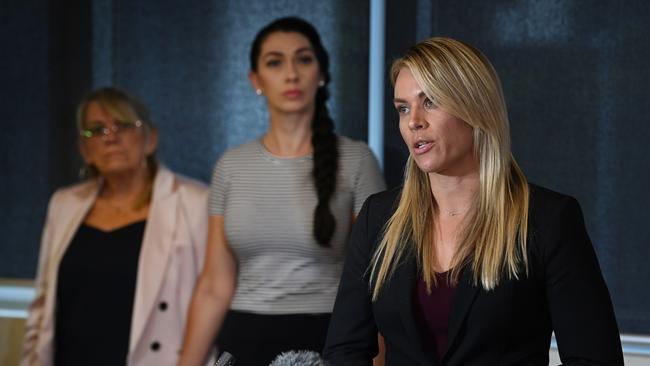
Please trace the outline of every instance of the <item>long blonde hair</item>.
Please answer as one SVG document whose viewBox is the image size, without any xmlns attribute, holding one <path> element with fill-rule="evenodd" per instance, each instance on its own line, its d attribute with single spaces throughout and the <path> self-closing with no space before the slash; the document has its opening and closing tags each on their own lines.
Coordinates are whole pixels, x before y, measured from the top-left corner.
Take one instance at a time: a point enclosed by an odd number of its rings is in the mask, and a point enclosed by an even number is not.
<svg viewBox="0 0 650 366">
<path fill-rule="evenodd" d="M 494 289 L 506 274 L 510 278 L 517 278 L 529 269 L 526 254 L 528 223 L 529 189 L 526 179 L 511 154 L 508 117 L 499 79 L 493 67 L 483 54 L 471 46 L 457 40 L 435 37 L 417 44 L 392 64 L 391 79 L 393 86 L 400 71 L 405 68 L 410 71 L 425 94 L 446 112 L 464 121 L 473 128 L 474 152 L 479 163 L 479 188 L 461 234 L 458 248 L 452 259 L 451 281 L 457 284 L 462 268 L 471 264 L 474 284 L 479 284 L 486 290 Z M 405 171 L 404 185 L 395 211 L 384 227 L 383 235 L 370 264 L 370 281 L 374 281 L 373 300 L 377 299 L 381 289 L 406 255 L 415 255 L 419 271 L 429 290 L 436 283 L 434 265 L 436 261 L 434 247 L 435 210 L 436 206 L 427 173 L 420 169 L 409 156 Z"/>
</svg>

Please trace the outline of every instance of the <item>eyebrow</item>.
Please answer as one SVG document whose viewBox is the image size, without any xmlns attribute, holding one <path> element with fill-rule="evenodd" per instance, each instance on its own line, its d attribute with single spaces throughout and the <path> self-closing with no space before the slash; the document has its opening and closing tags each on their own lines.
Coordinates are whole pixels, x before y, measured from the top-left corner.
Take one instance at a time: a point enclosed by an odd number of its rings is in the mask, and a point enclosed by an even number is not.
<svg viewBox="0 0 650 366">
<path fill-rule="evenodd" d="M 103 125 L 105 124 L 104 121 L 100 120 L 92 120 L 84 122 L 84 124 L 89 125 Z"/>
<path fill-rule="evenodd" d="M 393 101 L 393 103 L 407 103 L 407 101 L 403 99 L 399 98 L 394 98 Z M 425 93 L 422 91 L 420 91 L 417 95 L 418 99 L 422 99 L 427 97 Z"/>
<path fill-rule="evenodd" d="M 264 58 L 271 56 L 275 56 L 280 57 L 284 56 L 284 53 L 277 51 L 269 51 L 263 55 L 263 59 Z M 307 51 L 314 52 L 312 48 L 307 46 L 297 49 L 294 53 L 294 54 L 298 54 Z"/>
<path fill-rule="evenodd" d="M 308 46 L 307 46 L 300 48 L 295 52 L 296 54 L 299 53 L 306 51 L 309 51 L 314 52 L 313 48 Z"/>
</svg>

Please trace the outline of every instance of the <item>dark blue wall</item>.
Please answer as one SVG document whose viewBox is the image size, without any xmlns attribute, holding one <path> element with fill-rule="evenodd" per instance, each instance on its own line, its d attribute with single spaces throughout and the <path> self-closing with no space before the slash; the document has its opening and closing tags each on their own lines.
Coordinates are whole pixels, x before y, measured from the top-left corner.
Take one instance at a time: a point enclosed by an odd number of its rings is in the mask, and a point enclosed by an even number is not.
<svg viewBox="0 0 650 366">
<path fill-rule="evenodd" d="M 56 188 L 76 182 L 80 163 L 74 126 L 74 111 L 83 94 L 92 88 L 114 84 L 133 92 L 149 106 L 160 133 L 159 158 L 174 170 L 207 182 L 215 161 L 225 149 L 260 136 L 265 131 L 267 120 L 264 99 L 255 95 L 248 82 L 248 53 L 251 42 L 259 28 L 278 17 L 292 15 L 300 16 L 315 24 L 331 57 L 330 110 L 339 133 L 365 140 L 367 132 L 367 78 L 369 6 L 367 1 L 227 1 L 109 0 L 101 1 L 69 0 L 64 8 L 58 1 L 29 1 L 4 3 L 0 6 L 0 44 L 4 51 L 0 61 L 0 105 L 3 120 L 0 132 L 0 168 L 4 173 L 0 182 L 0 233 L 0 277 L 29 278 L 34 275 L 44 215 L 49 196 Z"/>
<path fill-rule="evenodd" d="M 12 277 L 20 273 L 32 274 L 35 250 L 40 234 L 40 226 L 45 209 L 43 205 L 49 194 L 49 178 L 50 129 L 54 127 L 49 124 L 49 57 L 48 46 L 50 39 L 48 30 L 49 20 L 48 7 L 39 7 L 36 3 L 22 2 L 11 6 L 3 5 L 0 9 L 0 44 L 4 51 L 0 61 L 0 114 L 2 119 L 0 130 L 0 167 L 2 171 L 0 182 L 0 224 L 2 235 L 0 242 L 0 276 Z"/>
<path fill-rule="evenodd" d="M 69 1 L 65 9 L 56 2 L 27 1 L 0 4 L 0 44 L 4 51 L 0 61 L 0 108 L 3 120 L 0 132 L 0 204 L 0 277 L 33 277 L 47 198 L 55 188 L 74 182 L 79 164 L 73 118 L 74 106 L 84 92 L 93 87 L 114 83 L 134 92 L 150 105 L 161 134 L 160 158 L 175 170 L 207 181 L 214 160 L 227 148 L 260 135 L 266 128 L 265 104 L 247 85 L 248 47 L 257 29 L 274 18 L 293 14 L 305 17 L 317 26 L 332 57 L 331 109 L 340 133 L 365 140 L 367 112 L 368 2 L 364 1 L 195 1 Z M 412 0 L 387 2 L 386 64 L 415 42 L 431 35 L 446 35 L 463 39 L 482 49 L 493 62 L 502 79 L 509 109 L 515 155 L 531 181 L 576 196 L 582 205 L 589 230 L 614 301 L 620 326 L 625 332 L 650 334 L 650 267 L 644 263 L 650 255 L 650 215 L 645 212 L 650 203 L 646 191 L 649 181 L 647 144 L 650 139 L 648 90 L 650 45 L 646 37 L 650 8 L 646 1 L 604 2 L 559 0 L 537 1 Z M 392 91 L 387 85 L 385 168 L 390 185 L 399 184 L 405 155 L 391 103 Z"/>
<path fill-rule="evenodd" d="M 247 1 L 189 1 L 180 6 L 177 1 L 116 1 L 114 41 L 113 51 L 115 83 L 135 92 L 151 105 L 162 136 L 160 151 L 161 159 L 176 170 L 208 180 L 213 162 L 226 148 L 260 136 L 268 127 L 264 99 L 256 96 L 248 81 L 249 61 L 248 54 L 250 45 L 257 31 L 264 25 L 278 17 L 296 14 L 313 23 L 320 32 L 325 46 L 330 51 L 332 75 L 330 108 L 339 132 L 361 140 L 366 138 L 367 112 L 368 6 L 367 2 L 325 1 Z"/>
<path fill-rule="evenodd" d="M 0 61 L 0 113 L 2 120 L 0 131 L 0 168 L 3 173 L 0 182 L 0 233 L 0 277 L 29 277 L 34 271 L 41 230 L 48 198 L 53 188 L 74 178 L 79 167 L 73 118 L 74 103 L 88 87 L 87 76 L 90 69 L 88 47 L 89 41 L 87 7 L 82 0 L 77 4 L 72 0 L 69 5 L 80 5 L 66 8 L 41 1 L 3 2 L 0 6 L 0 45 L 4 51 Z"/>
</svg>

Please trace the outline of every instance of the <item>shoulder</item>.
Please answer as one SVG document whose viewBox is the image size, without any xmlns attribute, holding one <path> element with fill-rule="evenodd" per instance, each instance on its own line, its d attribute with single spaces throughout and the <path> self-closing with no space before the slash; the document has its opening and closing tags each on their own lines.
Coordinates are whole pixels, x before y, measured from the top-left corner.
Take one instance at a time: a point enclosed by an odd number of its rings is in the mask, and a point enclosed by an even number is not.
<svg viewBox="0 0 650 366">
<path fill-rule="evenodd" d="M 67 197 L 68 196 L 76 196 L 95 193 L 99 184 L 98 180 L 91 178 L 78 183 L 62 187 L 56 190 L 53 196 Z"/>
<path fill-rule="evenodd" d="M 248 158 L 252 155 L 259 155 L 260 149 L 260 143 L 258 139 L 255 139 L 239 145 L 233 147 L 226 150 L 220 158 L 219 161 L 222 162 L 222 161 L 226 162 Z"/>
<path fill-rule="evenodd" d="M 531 218 L 538 226 L 542 226 L 570 212 L 574 214 L 580 213 L 580 207 L 577 200 L 574 197 L 551 190 L 531 183 L 529 184 L 530 192 L 530 203 L 529 210 Z"/>
<path fill-rule="evenodd" d="M 355 159 L 359 159 L 372 154 L 371 151 L 366 143 L 362 141 L 352 139 L 348 137 L 341 135 L 337 135 L 338 144 L 338 148 L 340 152 L 341 157 L 346 158 Z"/>
<path fill-rule="evenodd" d="M 352 183 L 356 184 L 359 179 L 365 179 L 363 187 L 367 187 L 371 190 L 363 194 L 364 198 L 369 193 L 384 189 L 383 176 L 378 162 L 373 153 L 365 142 L 353 140 L 347 137 L 339 135 L 338 140 L 341 174 L 352 179 Z"/>
<path fill-rule="evenodd" d="M 367 204 L 369 210 L 381 212 L 388 212 L 392 213 L 395 209 L 401 196 L 402 188 L 403 187 L 399 186 L 394 188 L 386 190 L 370 195 L 366 201 L 366 206 Z"/>
<path fill-rule="evenodd" d="M 178 186 L 189 195 L 194 196 L 201 197 L 206 195 L 208 191 L 207 185 L 202 182 L 192 178 L 176 173 L 174 173 Z"/>
<path fill-rule="evenodd" d="M 53 207 L 71 202 L 77 202 L 92 198 L 96 194 L 99 184 L 97 179 L 89 179 L 84 181 L 57 189 L 51 196 L 49 206 Z"/>
<path fill-rule="evenodd" d="M 203 183 L 197 180 L 172 171 L 163 165 L 160 165 L 154 181 L 154 200 L 160 199 L 170 194 L 179 194 L 183 200 L 199 201 L 206 200 L 208 192 L 207 186 Z"/>
<path fill-rule="evenodd" d="M 570 253 L 576 251 L 591 252 L 590 245 L 582 245 L 589 241 L 581 208 L 577 200 L 573 197 L 531 184 L 530 188 L 529 229 L 530 249 L 537 252 L 546 262 L 551 253 Z"/>
<path fill-rule="evenodd" d="M 156 179 L 160 179 L 165 180 L 169 178 L 172 178 L 176 187 L 181 187 L 188 190 L 199 193 L 207 190 L 207 185 L 199 180 L 184 175 L 180 173 L 175 172 L 164 166 L 161 166 L 157 174 Z"/>
<path fill-rule="evenodd" d="M 196 179 L 183 175 L 179 173 L 168 171 L 173 176 L 175 183 L 176 187 L 181 194 L 187 197 L 194 199 L 206 199 L 208 192 L 208 188 L 206 184 Z"/>
<path fill-rule="evenodd" d="M 221 178 L 228 177 L 232 174 L 239 171 L 242 167 L 253 166 L 258 166 L 263 155 L 259 140 L 252 140 L 228 149 L 219 157 L 214 166 L 213 174 L 218 174 Z"/>
<path fill-rule="evenodd" d="M 402 190 L 401 186 L 370 195 L 366 200 L 360 213 L 359 220 L 365 220 L 368 226 L 371 231 L 376 231 L 380 230 L 392 215 L 398 205 Z"/>
</svg>

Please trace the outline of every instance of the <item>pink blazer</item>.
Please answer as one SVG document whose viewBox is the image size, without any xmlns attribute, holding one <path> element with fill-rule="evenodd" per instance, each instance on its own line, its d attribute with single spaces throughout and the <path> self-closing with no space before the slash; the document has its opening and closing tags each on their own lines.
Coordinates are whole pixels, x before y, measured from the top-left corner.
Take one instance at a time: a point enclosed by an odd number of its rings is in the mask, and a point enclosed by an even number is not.
<svg viewBox="0 0 650 366">
<path fill-rule="evenodd" d="M 161 166 L 155 178 L 152 200 L 144 234 L 139 261 L 130 337 L 127 365 L 176 365 L 181 347 L 186 316 L 196 280 L 202 266 L 207 235 L 207 205 L 208 189 L 202 184 L 175 174 Z M 21 366 L 30 365 L 49 366 L 53 364 L 56 294 L 58 269 L 61 259 L 79 226 L 94 202 L 99 189 L 99 181 L 88 181 L 56 191 L 50 201 L 42 241 L 36 281 L 36 296 L 30 307 L 26 327 Z M 152 345 L 155 341 L 159 344 L 156 351 Z M 167 304 L 166 308 L 158 306 L 163 302 Z"/>
</svg>

